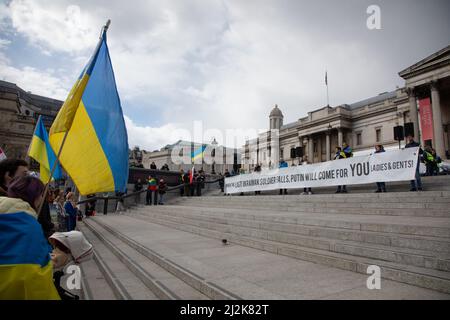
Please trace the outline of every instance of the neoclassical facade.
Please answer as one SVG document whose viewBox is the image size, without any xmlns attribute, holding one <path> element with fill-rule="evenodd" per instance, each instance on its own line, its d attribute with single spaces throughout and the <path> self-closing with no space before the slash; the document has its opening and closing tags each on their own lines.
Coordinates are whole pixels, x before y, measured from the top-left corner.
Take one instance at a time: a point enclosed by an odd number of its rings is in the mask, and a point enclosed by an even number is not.
<svg viewBox="0 0 450 320">
<path fill-rule="evenodd" d="M 4 81 L 0 81 L 0 146 L 5 152 L 8 158 L 26 158 L 27 153 L 38 117 L 42 116 L 45 126 L 49 129 L 58 111 L 64 102 L 53 99 L 33 94 L 25 91 L 12 83 Z"/>
<path fill-rule="evenodd" d="M 331 160 L 334 154 L 335 147 L 340 146 L 345 142 L 351 146 L 356 154 L 368 153 L 372 150 L 375 144 L 381 144 L 388 148 L 398 147 L 398 141 L 394 140 L 393 127 L 398 126 L 403 126 L 407 123 L 413 123 L 416 140 L 420 141 L 422 145 L 431 145 L 442 158 L 449 158 L 450 90 L 450 45 L 402 71 L 398 74 L 407 81 L 405 87 L 389 92 L 385 92 L 373 97 L 358 102 L 332 107 L 328 106 L 309 112 L 307 116 L 290 123 L 284 124 L 284 117 L 280 108 L 276 105 L 271 111 L 269 117 L 269 131 L 261 134 L 255 139 L 247 141 L 243 148 L 242 157 L 242 165 L 245 171 L 252 171 L 257 162 L 264 168 L 275 167 L 281 158 L 292 165 L 306 160 L 310 163 L 314 163 Z M 423 104 L 422 117 L 419 105 L 429 100 L 431 112 L 427 114 L 423 113 L 427 106 Z M 432 138 L 429 134 L 424 138 L 421 130 L 433 132 Z M 294 149 L 301 152 L 294 155 Z"/>
</svg>

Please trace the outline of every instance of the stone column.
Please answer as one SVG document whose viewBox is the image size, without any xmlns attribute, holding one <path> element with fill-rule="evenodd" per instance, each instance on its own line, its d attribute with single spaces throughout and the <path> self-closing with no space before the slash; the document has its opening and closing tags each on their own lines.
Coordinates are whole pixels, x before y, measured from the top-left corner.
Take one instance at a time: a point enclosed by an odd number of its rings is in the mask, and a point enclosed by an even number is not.
<svg viewBox="0 0 450 320">
<path fill-rule="evenodd" d="M 326 159 L 324 160 L 329 161 L 330 159 L 331 153 L 330 134 L 328 131 L 326 134 Z"/>
<path fill-rule="evenodd" d="M 409 99 L 409 112 L 410 120 L 414 125 L 414 133 L 415 141 L 420 141 L 419 132 L 418 112 L 417 107 L 416 96 L 413 88 L 407 88 L 406 91 L 408 95 Z"/>
<path fill-rule="evenodd" d="M 438 88 L 437 82 L 432 82 L 431 85 L 432 113 L 433 111 L 433 146 L 436 151 L 437 155 L 441 156 L 443 158 L 445 157 L 444 136 L 441 109 L 440 100 L 440 96 Z"/>
<path fill-rule="evenodd" d="M 314 155 L 313 142 L 313 138 L 311 134 L 308 138 L 308 163 L 314 163 Z"/>
<path fill-rule="evenodd" d="M 343 133 L 342 128 L 339 128 L 338 131 L 338 147 L 342 147 L 343 141 Z"/>
</svg>

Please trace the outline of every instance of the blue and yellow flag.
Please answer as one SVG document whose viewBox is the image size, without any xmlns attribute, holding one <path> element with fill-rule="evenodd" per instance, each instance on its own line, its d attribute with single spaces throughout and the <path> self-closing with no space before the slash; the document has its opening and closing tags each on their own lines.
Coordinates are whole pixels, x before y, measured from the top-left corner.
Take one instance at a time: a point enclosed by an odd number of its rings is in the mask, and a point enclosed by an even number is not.
<svg viewBox="0 0 450 320">
<path fill-rule="evenodd" d="M 203 145 L 201 146 L 192 152 L 191 157 L 191 161 L 194 162 L 196 160 L 204 157 L 204 152 L 206 148 L 206 145 Z"/>
<path fill-rule="evenodd" d="M 128 139 L 120 101 L 118 94 L 106 39 L 106 27 L 102 33 L 100 41 L 93 55 L 73 87 L 57 116 L 50 130 L 50 143 L 55 151 L 59 150 L 66 133 L 67 137 L 60 158 L 61 164 L 73 180 L 79 191 L 83 195 L 101 192 L 119 191 L 124 193 L 128 177 Z"/>
<path fill-rule="evenodd" d="M 45 238 L 41 227 L 36 218 L 25 212 L 0 213 L 0 300 L 59 300 L 60 298 L 53 282 L 53 268 L 50 256 L 51 248 Z"/>
<path fill-rule="evenodd" d="M 57 158 L 49 143 L 48 134 L 42 120 L 41 115 L 38 119 L 31 143 L 28 151 L 28 155 L 35 160 L 40 164 L 40 178 L 44 183 L 48 183 L 49 181 L 51 170 L 56 161 Z M 55 170 L 53 174 L 53 178 L 57 180 L 62 178 L 62 171 L 60 165 L 56 164 Z"/>
</svg>

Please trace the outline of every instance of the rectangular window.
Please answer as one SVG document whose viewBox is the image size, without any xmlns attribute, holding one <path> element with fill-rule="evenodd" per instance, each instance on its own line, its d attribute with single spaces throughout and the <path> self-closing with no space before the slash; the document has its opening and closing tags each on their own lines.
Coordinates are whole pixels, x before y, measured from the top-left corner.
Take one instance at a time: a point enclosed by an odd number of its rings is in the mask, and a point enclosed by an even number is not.
<svg viewBox="0 0 450 320">
<path fill-rule="evenodd" d="M 362 145 L 362 135 L 361 133 L 357 133 L 356 137 L 357 139 L 356 138 L 357 142 L 357 145 Z"/>
<path fill-rule="evenodd" d="M 381 142 L 381 129 L 376 129 L 376 142 Z"/>
<path fill-rule="evenodd" d="M 280 148 L 280 159 L 284 159 L 284 149 L 282 148 Z"/>
</svg>

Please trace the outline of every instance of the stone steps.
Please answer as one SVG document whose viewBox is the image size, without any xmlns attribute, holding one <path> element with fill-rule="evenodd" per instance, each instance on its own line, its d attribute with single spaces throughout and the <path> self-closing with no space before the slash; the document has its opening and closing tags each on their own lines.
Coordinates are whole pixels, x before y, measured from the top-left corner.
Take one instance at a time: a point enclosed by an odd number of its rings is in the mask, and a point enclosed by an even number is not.
<svg viewBox="0 0 450 320">
<path fill-rule="evenodd" d="M 146 224 L 146 227 L 151 226 L 161 228 L 161 225 L 151 223 L 123 215 L 112 215 L 109 217 L 94 217 L 96 227 L 101 225 L 104 233 L 108 233 L 121 240 L 137 250 L 163 268 L 202 293 L 211 299 L 228 300 L 232 300 L 251 299 L 280 299 L 284 297 L 272 293 L 243 279 L 235 277 L 223 271 L 219 272 L 214 268 L 209 267 L 197 260 L 190 257 L 171 250 L 167 247 L 159 245 L 154 246 L 150 249 L 144 245 L 131 238 L 124 233 L 117 230 L 109 221 L 111 217 L 132 220 L 133 226 Z M 94 224 L 91 219 L 88 223 L 91 225 Z M 238 290 L 233 289 L 238 286 Z"/>
<path fill-rule="evenodd" d="M 199 220 L 205 223 L 217 223 L 231 227 L 247 227 L 264 231 L 270 231 L 294 234 L 302 236 L 307 236 L 319 239 L 324 238 L 331 240 L 352 241 L 363 243 L 408 249 L 412 249 L 423 250 L 428 253 L 433 252 L 440 253 L 444 256 L 450 257 L 450 239 L 433 236 L 400 235 L 389 233 L 343 229 L 338 227 L 336 228 L 298 225 L 276 222 L 264 221 L 258 220 L 258 217 L 247 219 L 241 216 L 240 218 L 228 217 L 217 215 L 211 212 L 205 213 L 196 212 L 197 209 L 187 208 L 185 207 L 181 210 L 174 210 L 171 208 L 152 208 L 152 210 L 137 210 L 147 214 L 164 214 L 172 217 L 176 217 Z"/>
<path fill-rule="evenodd" d="M 86 227 L 116 255 L 121 262 L 127 266 L 130 271 L 140 279 L 143 284 L 160 299 L 169 300 L 196 300 L 217 299 L 226 300 L 239 298 L 211 282 L 206 282 L 203 278 L 198 276 L 154 251 L 138 243 L 125 235 L 120 233 L 97 219 L 90 219 L 85 222 Z M 117 277 L 123 279 L 123 276 L 117 275 Z"/>
<path fill-rule="evenodd" d="M 436 192 L 428 192 L 426 196 L 419 196 L 412 198 L 409 192 L 404 196 L 383 194 L 367 195 L 363 194 L 355 195 L 325 195 L 295 196 L 291 195 L 285 196 L 255 196 L 233 197 L 209 197 L 181 198 L 172 204 L 189 206 L 207 207 L 211 206 L 218 207 L 245 209 L 251 209 L 272 210 L 292 212 L 302 212 L 354 214 L 373 215 L 387 215 L 437 217 L 450 217 L 450 193 L 445 193 L 439 192 L 440 196 L 436 195 Z"/>
<path fill-rule="evenodd" d="M 158 298 L 116 255 L 110 250 L 110 243 L 104 241 L 104 239 L 85 225 L 80 224 L 76 227 L 83 233 L 87 239 L 94 247 L 94 259 L 115 296 L 118 300 L 157 300 Z M 94 288 L 91 284 L 89 288 Z"/>
<path fill-rule="evenodd" d="M 139 212 L 130 212 L 128 215 L 142 220 L 201 235 L 214 238 L 221 239 L 225 238 L 234 243 L 270 252 L 288 256 L 325 265 L 362 273 L 366 273 L 368 265 L 378 265 L 381 269 L 381 273 L 383 278 L 431 289 L 446 293 L 450 293 L 450 273 L 433 269 L 415 266 L 354 255 L 341 252 L 335 252 L 323 249 L 305 247 L 299 244 L 292 244 L 266 239 L 257 238 L 257 233 L 246 233 L 232 232 L 232 228 L 219 231 L 208 228 L 207 225 L 198 226 L 198 225 L 189 224 L 193 219 L 189 220 L 174 221 L 170 219 L 168 214 L 160 216 L 152 215 L 149 210 L 144 216 Z"/>
<path fill-rule="evenodd" d="M 108 246 L 121 261 L 160 299 L 167 300 L 205 300 L 209 298 L 207 297 L 158 265 L 152 261 L 146 256 L 107 230 L 100 224 L 91 218 L 86 224 L 88 228 L 105 241 L 109 243 Z"/>
<path fill-rule="evenodd" d="M 236 219 L 255 221 L 262 223 L 278 223 L 284 225 L 281 231 L 285 231 L 289 232 L 296 228 L 309 227 L 318 227 L 338 229 L 346 231 L 373 232 L 400 235 L 408 235 L 412 236 L 450 238 L 450 221 L 445 218 L 409 217 L 407 218 L 399 216 L 388 216 L 340 214 L 332 214 L 322 215 L 314 213 L 289 213 L 285 212 L 242 209 L 230 208 L 232 209 L 209 207 L 175 206 L 158 206 L 141 208 L 138 210 L 150 210 L 148 211 L 168 210 L 172 212 L 182 212 L 192 214 L 200 214 L 217 218 Z"/>
<path fill-rule="evenodd" d="M 287 231 L 279 225 L 275 225 L 275 231 L 272 224 L 267 223 L 263 226 L 253 221 L 230 219 L 215 219 L 210 217 L 188 214 L 182 214 L 171 212 L 162 212 L 158 213 L 152 210 L 151 212 L 140 212 L 141 214 L 150 215 L 159 219 L 166 219 L 176 223 L 192 225 L 198 227 L 205 228 L 226 233 L 231 233 L 244 236 L 290 244 L 340 253 L 344 253 L 393 262 L 410 264 L 415 266 L 446 271 L 450 271 L 450 241 L 443 241 L 437 238 L 427 238 L 389 237 L 375 233 L 370 235 L 373 238 L 379 236 L 384 236 L 384 240 L 390 243 L 371 243 L 362 241 L 335 239 L 327 237 L 327 234 L 320 236 Z"/>
<path fill-rule="evenodd" d="M 80 263 L 81 273 L 82 275 L 81 280 L 82 294 L 80 299 L 85 300 L 116 300 L 117 298 L 113 290 L 106 279 L 99 267 L 97 263 L 98 259 L 94 253 L 94 258 Z"/>
</svg>

